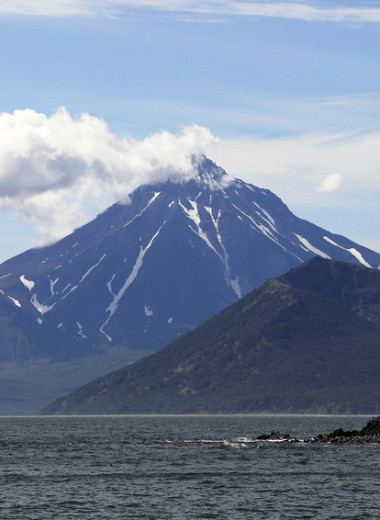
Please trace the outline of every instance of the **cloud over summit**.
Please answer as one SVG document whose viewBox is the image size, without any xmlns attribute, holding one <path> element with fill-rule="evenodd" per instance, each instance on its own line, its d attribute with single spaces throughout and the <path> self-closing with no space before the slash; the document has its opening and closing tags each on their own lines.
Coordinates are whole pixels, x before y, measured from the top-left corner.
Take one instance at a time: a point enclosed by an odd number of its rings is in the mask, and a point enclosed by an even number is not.
<svg viewBox="0 0 380 520">
<path fill-rule="evenodd" d="M 164 130 L 139 141 L 128 138 L 119 138 L 111 133 L 104 121 L 88 114 L 82 114 L 75 119 L 63 107 L 49 117 L 30 109 L 0 114 L 0 138 L 2 145 L 0 152 L 0 209 L 18 214 L 32 224 L 46 240 L 61 236 L 71 231 L 72 227 L 84 222 L 90 217 L 89 209 L 102 210 L 117 199 L 126 200 L 128 193 L 141 184 L 163 180 L 171 177 L 190 178 L 194 173 L 191 156 L 202 153 L 206 147 L 215 141 L 209 130 L 195 125 L 185 127 L 178 136 Z"/>
</svg>

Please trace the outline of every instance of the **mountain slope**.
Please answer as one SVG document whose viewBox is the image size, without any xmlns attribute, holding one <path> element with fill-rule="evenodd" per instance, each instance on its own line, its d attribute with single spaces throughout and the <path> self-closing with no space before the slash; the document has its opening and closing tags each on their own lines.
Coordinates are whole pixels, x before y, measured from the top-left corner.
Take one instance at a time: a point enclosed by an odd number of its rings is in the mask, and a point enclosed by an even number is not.
<svg viewBox="0 0 380 520">
<path fill-rule="evenodd" d="M 299 412 L 378 413 L 380 409 L 380 325 L 379 320 L 380 272 L 366 268 L 320 258 L 316 258 L 278 278 L 270 280 L 204 324 L 157 353 L 130 366 L 92 382 L 45 408 L 44 413 L 188 413 L 211 412 Z"/>
</svg>

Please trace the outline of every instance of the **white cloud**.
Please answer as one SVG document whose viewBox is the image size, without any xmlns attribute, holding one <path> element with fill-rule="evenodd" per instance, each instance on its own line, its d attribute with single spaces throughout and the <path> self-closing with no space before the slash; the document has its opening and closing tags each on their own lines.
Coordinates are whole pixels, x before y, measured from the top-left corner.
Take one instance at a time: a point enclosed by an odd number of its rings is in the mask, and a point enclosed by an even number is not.
<svg viewBox="0 0 380 520">
<path fill-rule="evenodd" d="M 326 3 L 322 7 L 316 2 L 296 2 L 292 1 L 282 2 L 222 0 L 94 0 L 0 0 L 0 13 L 7 14 L 37 15 L 51 17 L 105 15 L 109 13 L 113 16 L 117 16 L 118 8 L 121 12 L 125 8 L 141 8 L 173 12 L 181 12 L 220 16 L 227 15 L 253 16 L 260 17 L 272 17 L 301 20 L 313 22 L 365 22 L 380 23 L 380 8 L 371 6 L 357 7 L 351 5 L 343 6 L 337 6 L 334 2 Z"/>
<path fill-rule="evenodd" d="M 316 188 L 316 191 L 321 192 L 326 192 L 328 193 L 336 191 L 340 186 L 342 182 L 343 178 L 342 175 L 332 173 L 325 177 Z"/>
<path fill-rule="evenodd" d="M 74 227 L 88 220 L 96 210 L 103 210 L 117 199 L 126 200 L 129 192 L 141 184 L 170 178 L 190 178 L 194 173 L 191 156 L 204 152 L 204 147 L 215 141 L 209 130 L 195 125 L 186 127 L 177 135 L 162 131 L 139 141 L 128 138 L 119 138 L 112 134 L 103 120 L 83 113 L 75 119 L 63 108 L 49 117 L 30 109 L 0 114 L 0 209 L 18 214 L 36 228 L 44 241 L 67 234 Z"/>
</svg>

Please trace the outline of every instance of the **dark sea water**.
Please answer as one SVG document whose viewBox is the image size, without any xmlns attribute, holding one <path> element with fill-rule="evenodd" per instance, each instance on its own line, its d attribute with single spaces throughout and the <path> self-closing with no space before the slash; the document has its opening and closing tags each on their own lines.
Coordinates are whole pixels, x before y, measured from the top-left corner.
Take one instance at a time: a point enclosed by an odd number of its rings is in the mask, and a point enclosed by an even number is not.
<svg viewBox="0 0 380 520">
<path fill-rule="evenodd" d="M 199 417 L 16 417 L 0 418 L 0 520 L 35 520 L 56 519 L 104 520 L 109 519 L 266 519 L 270 520 L 321 519 L 380 519 L 380 445 L 320 445 L 256 442 L 248 442 L 259 434 L 278 430 L 299 437 L 328 432 L 341 426 L 345 429 L 361 428 L 368 420 L 364 417 L 206 416 Z"/>
</svg>

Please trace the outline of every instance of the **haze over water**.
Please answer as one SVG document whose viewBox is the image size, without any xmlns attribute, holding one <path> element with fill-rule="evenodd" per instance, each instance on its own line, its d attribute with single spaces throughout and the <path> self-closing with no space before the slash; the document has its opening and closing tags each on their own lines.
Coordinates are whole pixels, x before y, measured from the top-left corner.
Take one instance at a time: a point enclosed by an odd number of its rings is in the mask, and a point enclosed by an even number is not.
<svg viewBox="0 0 380 520">
<path fill-rule="evenodd" d="M 380 504 L 377 485 L 380 471 L 380 450 L 378 445 L 321 445 L 251 442 L 257 435 L 277 430 L 301 438 L 331 431 L 339 427 L 346 429 L 361 429 L 369 418 L 356 416 L 150 416 L 105 416 L 97 417 L 0 417 L 1 464 L 0 469 L 0 518 L 24 520 L 77 519 L 85 520 L 132 519 L 192 519 L 213 518 L 233 520 L 246 519 L 292 520 L 297 519 L 377 519 L 380 515 Z"/>
</svg>

